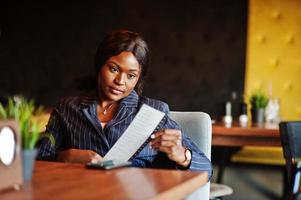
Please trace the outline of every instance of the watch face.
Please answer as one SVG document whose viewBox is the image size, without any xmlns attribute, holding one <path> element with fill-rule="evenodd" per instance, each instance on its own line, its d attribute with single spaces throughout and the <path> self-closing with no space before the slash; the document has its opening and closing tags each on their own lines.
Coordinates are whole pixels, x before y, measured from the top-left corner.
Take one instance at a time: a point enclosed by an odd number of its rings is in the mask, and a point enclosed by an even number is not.
<svg viewBox="0 0 301 200">
<path fill-rule="evenodd" d="M 12 129 L 7 126 L 5 126 L 0 129 L 0 159 L 3 164 L 7 166 L 11 164 L 13 161 L 15 156 L 15 152 L 16 142 L 14 133 Z"/>
</svg>

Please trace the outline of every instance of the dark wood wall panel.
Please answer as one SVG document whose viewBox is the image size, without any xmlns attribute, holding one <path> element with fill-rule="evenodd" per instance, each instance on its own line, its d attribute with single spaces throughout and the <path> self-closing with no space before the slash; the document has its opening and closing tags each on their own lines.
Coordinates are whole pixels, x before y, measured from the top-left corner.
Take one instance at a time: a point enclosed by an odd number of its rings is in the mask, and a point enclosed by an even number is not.
<svg viewBox="0 0 301 200">
<path fill-rule="evenodd" d="M 172 110 L 196 110 L 208 112 L 213 116 L 219 115 L 218 106 L 229 97 L 232 90 L 242 95 L 244 84 L 246 31 L 247 19 L 247 0 L 185 1 L 143 1 L 139 0 L 125 1 L 118 1 L 83 1 L 79 2 L 67 1 L 22 1 L 11 3 L 0 2 L 1 17 L 0 22 L 0 68 L 1 72 L 0 87 L 0 95 L 2 99 L 9 95 L 18 93 L 35 98 L 37 102 L 50 106 L 54 105 L 62 96 L 77 93 L 74 79 L 83 75 L 87 75 L 93 71 L 93 57 L 98 44 L 106 32 L 124 27 L 141 33 L 148 42 L 151 50 L 151 67 L 145 91 L 145 95 L 168 102 Z"/>
</svg>

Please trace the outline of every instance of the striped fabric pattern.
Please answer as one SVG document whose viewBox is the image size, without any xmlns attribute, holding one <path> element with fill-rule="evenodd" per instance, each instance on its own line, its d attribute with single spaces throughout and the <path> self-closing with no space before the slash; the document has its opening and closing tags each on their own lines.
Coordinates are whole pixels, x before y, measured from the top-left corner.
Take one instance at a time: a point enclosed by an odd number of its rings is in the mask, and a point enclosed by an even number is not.
<svg viewBox="0 0 301 200">
<path fill-rule="evenodd" d="M 182 129 L 179 125 L 168 116 L 169 108 L 166 103 L 156 100 L 139 96 L 134 90 L 130 95 L 124 98 L 120 103 L 117 113 L 112 120 L 108 122 L 103 129 L 96 113 L 97 99 L 97 95 L 93 94 L 72 97 L 68 97 L 61 100 L 59 104 L 52 112 L 48 123 L 46 127 L 46 132 L 51 133 L 54 137 L 56 142 L 53 146 L 48 139 L 44 139 L 41 143 L 38 155 L 38 159 L 43 160 L 55 160 L 59 151 L 65 150 L 71 148 L 92 150 L 98 153 L 99 155 L 104 156 L 119 138 L 132 121 L 142 105 L 146 104 L 167 114 L 161 121 L 154 132 L 163 129 Z M 159 152 L 151 148 L 148 144 L 149 140 L 147 140 L 131 159 L 133 166 L 139 167 L 158 168 L 181 169 L 176 163 L 168 159 L 165 153 Z M 189 170 L 207 170 L 210 178 L 212 174 L 212 166 L 209 160 L 186 135 L 182 131 L 183 137 L 182 144 L 192 152 L 192 159 Z"/>
</svg>

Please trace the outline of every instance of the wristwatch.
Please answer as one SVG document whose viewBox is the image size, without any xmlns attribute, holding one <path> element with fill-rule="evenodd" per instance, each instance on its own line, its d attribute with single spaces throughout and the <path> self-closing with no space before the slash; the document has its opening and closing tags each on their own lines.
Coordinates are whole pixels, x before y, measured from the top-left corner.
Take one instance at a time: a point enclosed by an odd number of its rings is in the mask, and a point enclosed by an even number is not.
<svg viewBox="0 0 301 200">
<path fill-rule="evenodd" d="M 185 158 L 186 159 L 182 162 L 177 162 L 177 164 L 184 166 L 188 166 L 190 162 L 192 157 L 191 152 L 188 148 L 185 148 L 184 154 Z"/>
</svg>

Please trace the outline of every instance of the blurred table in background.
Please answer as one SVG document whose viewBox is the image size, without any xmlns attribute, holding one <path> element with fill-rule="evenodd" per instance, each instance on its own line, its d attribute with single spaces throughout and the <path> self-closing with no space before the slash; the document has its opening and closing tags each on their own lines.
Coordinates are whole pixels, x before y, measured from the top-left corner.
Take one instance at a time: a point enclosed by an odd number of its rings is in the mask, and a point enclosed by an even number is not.
<svg viewBox="0 0 301 200">
<path fill-rule="evenodd" d="M 252 146 L 281 146 L 280 135 L 278 126 L 264 125 L 261 126 L 257 125 L 249 125 L 246 127 L 240 127 L 236 122 L 230 127 L 226 127 L 221 123 L 215 123 L 212 127 L 212 145 L 217 146 L 229 146 L 233 147 Z"/>
<path fill-rule="evenodd" d="M 218 168 L 217 179 L 216 182 L 221 183 L 224 175 L 224 171 L 228 161 L 229 161 L 231 157 L 231 161 L 247 163 L 277 165 L 283 166 L 283 180 L 286 180 L 287 176 L 285 168 L 285 161 L 283 157 L 280 135 L 280 133 L 278 125 L 271 125 L 267 124 L 259 125 L 255 124 L 251 125 L 250 123 L 247 127 L 240 127 L 238 123 L 234 123 L 231 127 L 227 127 L 222 123 L 215 123 L 212 127 L 212 145 L 218 147 L 222 147 L 221 158 L 217 161 Z M 283 184 L 283 196 L 287 191 L 287 186 L 286 181 Z"/>
<path fill-rule="evenodd" d="M 221 184 L 226 165 L 231 156 L 233 152 L 233 148 L 228 147 L 236 147 L 236 149 L 240 149 L 240 147 L 249 146 L 272 147 L 270 146 L 277 147 L 281 147 L 280 135 L 278 126 L 274 126 L 265 124 L 264 125 L 250 124 L 246 127 L 242 127 L 237 124 L 239 123 L 233 123 L 231 127 L 227 127 L 222 123 L 218 122 L 213 124 L 212 129 L 212 145 L 215 146 L 225 147 L 222 152 L 221 158 L 218 161 L 218 165 L 217 182 Z"/>
</svg>

